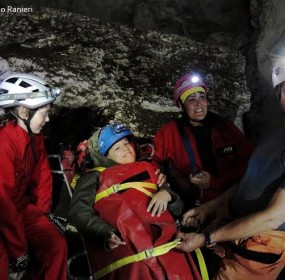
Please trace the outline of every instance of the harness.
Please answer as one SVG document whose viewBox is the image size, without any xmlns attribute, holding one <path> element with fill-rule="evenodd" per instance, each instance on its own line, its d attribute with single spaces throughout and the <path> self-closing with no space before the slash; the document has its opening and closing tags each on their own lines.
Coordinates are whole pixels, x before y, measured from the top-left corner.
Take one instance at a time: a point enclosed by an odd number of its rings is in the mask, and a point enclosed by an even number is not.
<svg viewBox="0 0 285 280">
<path fill-rule="evenodd" d="M 187 137 L 185 130 L 183 128 L 183 123 L 179 121 L 177 121 L 177 126 L 179 131 L 182 138 L 183 144 L 188 156 L 191 172 L 193 169 L 194 173 L 196 168 L 197 170 L 196 163 L 194 153 L 192 148 Z"/>
<path fill-rule="evenodd" d="M 151 197 L 154 196 L 152 195 L 154 194 L 147 190 L 148 188 L 151 189 L 155 190 L 157 189 L 157 185 L 152 183 L 138 182 L 128 182 L 130 183 L 117 184 L 113 185 L 107 189 L 98 193 L 96 196 L 95 201 L 96 202 L 112 194 L 116 193 L 120 191 L 125 190 L 132 188 L 140 191 Z"/>
<path fill-rule="evenodd" d="M 110 264 L 95 272 L 94 275 L 95 279 L 99 279 L 115 270 L 132 263 L 142 261 L 151 258 L 163 255 L 167 253 L 172 249 L 174 249 L 177 245 L 182 243 L 179 239 L 175 239 L 174 241 L 168 242 L 159 246 L 148 249 L 140 252 L 136 254 L 125 257 L 114 262 Z M 153 196 L 153 193 L 148 190 L 157 190 L 157 185 L 153 183 L 145 182 L 126 182 L 128 183 L 115 184 L 102 191 L 97 193 L 95 198 L 95 202 L 96 202 L 118 192 L 129 189 L 135 189 L 151 197 Z M 202 279 L 203 280 L 209 280 L 208 273 L 204 258 L 200 249 L 198 247 L 195 251 Z M 92 170 L 95 170 L 101 172 L 106 169 L 103 167 L 98 167 Z"/>
</svg>

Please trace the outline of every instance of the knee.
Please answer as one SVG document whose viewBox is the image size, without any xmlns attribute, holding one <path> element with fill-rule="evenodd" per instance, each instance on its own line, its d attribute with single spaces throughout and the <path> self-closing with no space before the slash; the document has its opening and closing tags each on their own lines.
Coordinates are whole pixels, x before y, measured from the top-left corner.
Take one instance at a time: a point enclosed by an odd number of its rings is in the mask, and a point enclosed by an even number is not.
<svg viewBox="0 0 285 280">
<path fill-rule="evenodd" d="M 61 233 L 57 232 L 57 234 L 53 234 L 49 241 L 50 253 L 53 254 L 57 255 L 60 254 L 64 256 L 68 255 L 67 254 L 67 245 L 66 241 L 64 237 Z"/>
<path fill-rule="evenodd" d="M 8 274 L 9 260 L 6 250 L 2 242 L 0 242 L 0 274 L 0 279 L 6 279 L 8 278 Z"/>
</svg>

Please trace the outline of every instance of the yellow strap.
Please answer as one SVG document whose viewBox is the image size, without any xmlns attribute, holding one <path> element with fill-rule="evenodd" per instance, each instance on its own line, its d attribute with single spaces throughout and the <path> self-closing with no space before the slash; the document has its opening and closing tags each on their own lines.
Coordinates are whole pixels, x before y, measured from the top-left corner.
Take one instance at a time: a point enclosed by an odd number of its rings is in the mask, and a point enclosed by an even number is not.
<svg viewBox="0 0 285 280">
<path fill-rule="evenodd" d="M 168 253 L 171 249 L 175 248 L 177 245 L 181 243 L 179 239 L 173 241 L 159 246 L 151 249 L 146 250 L 134 255 L 126 257 L 114 262 L 107 266 L 101 269 L 94 274 L 95 279 L 98 279 L 115 270 L 121 267 L 131 263 L 136 262 L 161 255 Z"/>
<path fill-rule="evenodd" d="M 75 189 L 76 184 L 78 179 L 79 179 L 82 174 L 85 174 L 83 173 L 79 173 L 81 174 L 75 174 L 73 178 L 72 179 L 70 186 L 74 189 Z M 92 169 L 91 169 L 85 172 L 86 174 L 87 172 L 96 171 L 102 172 L 107 168 L 103 167 L 97 167 Z"/>
<path fill-rule="evenodd" d="M 151 197 L 154 195 L 149 191 L 145 188 L 154 189 L 156 190 L 157 186 L 156 184 L 145 182 L 127 182 L 129 183 L 117 184 L 113 185 L 110 187 L 96 194 L 95 202 L 99 201 L 101 199 L 110 195 L 126 189 L 133 188 L 138 190 L 142 192 Z"/>
<path fill-rule="evenodd" d="M 205 260 L 201 251 L 198 247 L 195 251 L 197 258 L 199 266 L 202 279 L 203 280 L 209 280 L 208 272 L 207 267 L 205 261 Z"/>
<path fill-rule="evenodd" d="M 94 168 L 88 171 L 93 171 L 93 170 L 97 171 L 102 172 L 107 168 L 105 167 L 98 167 Z"/>
<path fill-rule="evenodd" d="M 74 177 L 73 177 L 71 182 L 70 185 L 74 190 L 78 179 L 80 178 L 81 174 L 75 174 Z"/>
</svg>

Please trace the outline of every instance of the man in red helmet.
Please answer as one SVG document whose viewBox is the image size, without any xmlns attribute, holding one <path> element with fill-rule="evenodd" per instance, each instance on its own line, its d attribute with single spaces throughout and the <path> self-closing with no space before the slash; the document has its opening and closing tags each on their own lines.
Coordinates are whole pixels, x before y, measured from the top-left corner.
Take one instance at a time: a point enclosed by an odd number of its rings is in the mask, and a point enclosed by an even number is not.
<svg viewBox="0 0 285 280">
<path fill-rule="evenodd" d="M 252 147 L 245 137 L 235 125 L 228 120 L 214 113 L 208 111 L 207 88 L 201 77 L 195 74 L 188 74 L 179 79 L 174 88 L 174 101 L 177 106 L 183 109 L 183 114 L 181 118 L 171 121 L 158 130 L 154 138 L 155 153 L 153 159 L 160 165 L 167 166 L 165 171 L 168 176 L 168 180 L 173 183 L 173 186 L 184 201 L 186 209 L 192 207 L 196 203 L 203 203 L 212 199 L 218 196 L 231 186 L 239 181 L 243 175 L 246 169 L 247 163 L 252 151 Z"/>
</svg>

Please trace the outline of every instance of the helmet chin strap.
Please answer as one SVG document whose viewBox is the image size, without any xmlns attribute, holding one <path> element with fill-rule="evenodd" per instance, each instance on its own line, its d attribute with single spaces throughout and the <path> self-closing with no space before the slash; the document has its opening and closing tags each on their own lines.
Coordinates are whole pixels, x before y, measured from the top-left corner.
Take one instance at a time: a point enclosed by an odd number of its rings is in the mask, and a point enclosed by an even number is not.
<svg viewBox="0 0 285 280">
<path fill-rule="evenodd" d="M 31 137 L 33 134 L 33 133 L 30 127 L 30 122 L 32 117 L 30 117 L 30 114 L 28 118 L 29 119 L 22 119 L 28 130 L 28 133 Z"/>
<path fill-rule="evenodd" d="M 22 120 L 26 127 L 28 131 L 28 133 L 31 137 L 33 134 L 33 133 L 30 127 L 30 122 L 32 118 L 34 115 L 34 113 L 30 111 L 29 114 L 28 118 L 26 119 L 24 119 L 14 112 L 12 110 L 12 113 L 13 115 L 21 120 Z"/>
<path fill-rule="evenodd" d="M 31 147 L 33 156 L 35 161 L 37 161 L 37 157 L 35 152 L 34 143 L 34 135 L 30 127 L 30 122 L 33 117 L 35 113 L 34 109 L 33 111 L 30 110 L 28 118 L 26 119 L 21 118 L 19 115 L 12 111 L 12 114 L 16 117 L 23 121 L 28 131 L 28 135 L 30 136 L 31 142 Z"/>
</svg>

